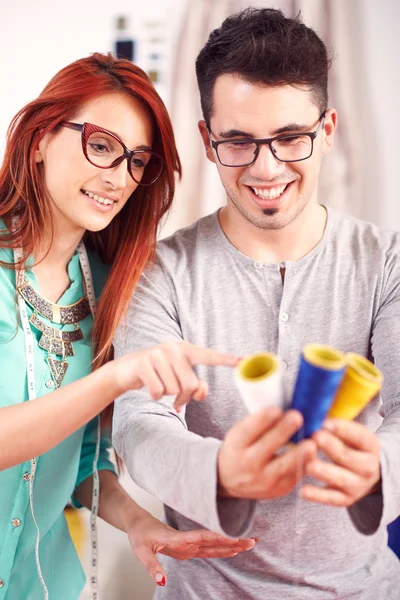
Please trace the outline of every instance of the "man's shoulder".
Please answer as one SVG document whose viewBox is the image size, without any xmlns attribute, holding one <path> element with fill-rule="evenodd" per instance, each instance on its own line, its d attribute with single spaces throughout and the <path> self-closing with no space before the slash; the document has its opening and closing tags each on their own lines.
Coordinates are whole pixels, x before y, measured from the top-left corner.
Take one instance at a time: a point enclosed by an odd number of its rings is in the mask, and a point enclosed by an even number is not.
<svg viewBox="0 0 400 600">
<path fill-rule="evenodd" d="M 350 244 L 353 248 L 361 250 L 365 249 L 369 249 L 369 254 L 374 251 L 381 254 L 398 254 L 400 250 L 400 232 L 391 229 L 381 227 L 375 224 L 349 215 L 331 211 L 331 218 L 336 227 L 334 227 L 335 237 L 346 244 Z"/>
<path fill-rule="evenodd" d="M 214 246 L 213 241 L 213 237 L 218 235 L 218 220 L 217 213 L 215 212 L 198 220 L 191 225 L 178 230 L 168 237 L 157 242 L 157 259 L 166 262 L 178 260 L 189 259 L 194 256 L 198 256 L 207 251 Z"/>
</svg>

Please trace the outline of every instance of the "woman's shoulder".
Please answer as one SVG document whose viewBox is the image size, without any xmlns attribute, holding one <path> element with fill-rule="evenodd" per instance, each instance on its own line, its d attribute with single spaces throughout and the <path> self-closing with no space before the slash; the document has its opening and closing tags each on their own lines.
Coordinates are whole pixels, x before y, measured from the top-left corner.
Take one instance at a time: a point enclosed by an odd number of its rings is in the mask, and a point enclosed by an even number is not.
<svg viewBox="0 0 400 600">
<path fill-rule="evenodd" d="M 0 259 L 1 263 L 10 263 L 14 262 L 13 252 L 12 249 L 3 247 L 1 241 L 1 234 L 6 228 L 4 221 L 0 218 Z M 4 267 L 3 264 L 0 264 L 0 284 L 5 283 L 14 285 L 15 277 L 14 270 Z"/>
</svg>

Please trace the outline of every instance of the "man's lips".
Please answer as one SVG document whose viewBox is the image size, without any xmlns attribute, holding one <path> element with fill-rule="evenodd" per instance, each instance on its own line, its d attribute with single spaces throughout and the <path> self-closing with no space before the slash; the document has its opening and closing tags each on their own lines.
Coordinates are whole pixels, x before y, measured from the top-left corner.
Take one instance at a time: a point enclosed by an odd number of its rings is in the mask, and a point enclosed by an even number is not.
<svg viewBox="0 0 400 600">
<path fill-rule="evenodd" d="M 250 193 L 253 200 L 261 207 L 272 207 L 279 206 L 287 196 L 294 181 L 278 185 L 265 187 L 246 185 Z"/>
</svg>

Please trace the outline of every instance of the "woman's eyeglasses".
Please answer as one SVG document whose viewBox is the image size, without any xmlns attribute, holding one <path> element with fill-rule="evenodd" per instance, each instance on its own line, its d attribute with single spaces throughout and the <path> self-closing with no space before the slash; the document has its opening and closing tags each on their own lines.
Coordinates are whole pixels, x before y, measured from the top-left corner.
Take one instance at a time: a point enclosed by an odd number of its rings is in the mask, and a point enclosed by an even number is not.
<svg viewBox="0 0 400 600">
<path fill-rule="evenodd" d="M 91 164 L 99 168 L 106 169 L 118 166 L 123 160 L 127 159 L 128 171 L 133 180 L 140 185 L 146 186 L 150 185 L 156 181 L 162 173 L 164 165 L 163 158 L 150 150 L 146 149 L 129 150 L 121 140 L 114 134 L 107 130 L 87 122 L 80 124 L 67 121 L 62 121 L 59 125 L 81 132 L 82 149 L 85 157 Z"/>
</svg>

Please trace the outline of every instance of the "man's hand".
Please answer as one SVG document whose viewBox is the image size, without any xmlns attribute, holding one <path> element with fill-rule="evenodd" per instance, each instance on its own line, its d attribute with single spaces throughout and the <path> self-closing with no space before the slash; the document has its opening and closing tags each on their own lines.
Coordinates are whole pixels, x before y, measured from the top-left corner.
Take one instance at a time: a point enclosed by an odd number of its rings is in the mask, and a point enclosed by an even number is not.
<svg viewBox="0 0 400 600">
<path fill-rule="evenodd" d="M 362 498 L 380 489 L 381 474 L 380 469 L 380 444 L 378 438 L 362 424 L 355 422 L 336 419 L 326 421 L 323 429 L 312 435 L 319 449 L 324 452 L 333 464 L 316 458 L 308 463 L 306 467 L 306 474 L 311 476 L 325 484 L 323 488 L 308 484 L 304 485 L 301 492 L 303 498 L 316 502 L 331 505 L 349 507 Z"/>
<path fill-rule="evenodd" d="M 304 476 L 304 464 L 316 456 L 316 443 L 312 440 L 305 440 L 299 444 L 289 447 L 278 455 L 276 453 L 289 442 L 290 438 L 302 426 L 302 417 L 299 412 L 291 410 L 283 414 L 279 408 L 270 407 L 248 416 L 230 429 L 219 452 L 218 463 L 219 493 L 224 496 L 253 499 L 269 499 L 286 495 L 294 488 L 298 480 Z"/>
</svg>

